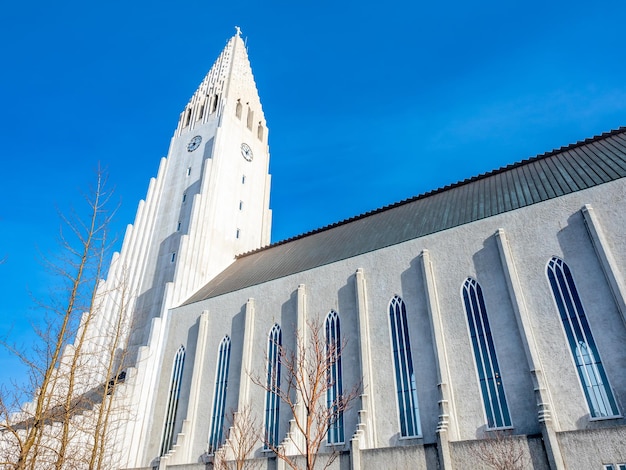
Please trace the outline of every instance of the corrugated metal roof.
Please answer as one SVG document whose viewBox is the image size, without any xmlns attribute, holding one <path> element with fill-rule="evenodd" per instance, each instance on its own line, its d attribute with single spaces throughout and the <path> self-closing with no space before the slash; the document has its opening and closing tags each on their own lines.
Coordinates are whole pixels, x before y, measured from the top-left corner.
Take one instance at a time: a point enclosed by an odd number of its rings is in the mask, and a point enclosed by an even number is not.
<svg viewBox="0 0 626 470">
<path fill-rule="evenodd" d="M 481 175 L 412 198 L 239 256 L 235 262 L 184 303 L 188 304 L 279 278 L 464 224 L 581 190 L 626 176 L 626 126 L 608 133 Z"/>
</svg>

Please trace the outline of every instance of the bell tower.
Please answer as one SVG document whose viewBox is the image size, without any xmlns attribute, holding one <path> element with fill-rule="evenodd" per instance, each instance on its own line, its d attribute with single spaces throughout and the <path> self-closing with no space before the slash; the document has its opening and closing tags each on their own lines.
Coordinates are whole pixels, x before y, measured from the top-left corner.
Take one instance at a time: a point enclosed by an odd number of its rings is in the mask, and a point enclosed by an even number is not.
<svg viewBox="0 0 626 470">
<path fill-rule="evenodd" d="M 156 179 L 151 181 L 146 201 L 140 204 L 135 222 L 120 254 L 135 273 L 137 298 L 133 316 L 133 345 L 146 344 L 151 319 L 161 317 L 166 310 L 181 303 L 231 263 L 237 255 L 269 244 L 271 226 L 268 130 L 245 46 L 237 27 L 237 33 L 231 38 L 206 76 L 181 113 L 172 139 L 167 157 L 162 159 Z"/>
<path fill-rule="evenodd" d="M 181 113 L 166 157 L 161 159 L 157 176 L 151 180 L 145 201 L 140 201 L 134 224 L 128 226 L 121 251 L 114 255 L 107 279 L 101 286 L 103 290 L 123 278 L 130 297 L 124 300 L 124 311 L 130 325 L 129 356 L 125 361 L 131 371 L 127 380 L 125 404 L 137 417 L 126 425 L 119 436 L 119 443 L 130 467 L 140 464 L 144 438 L 142 417 L 149 415 L 164 336 L 162 323 L 169 309 L 179 305 L 234 261 L 237 255 L 269 244 L 271 226 L 268 130 L 245 45 L 238 27 L 237 32 L 229 41 Z M 112 306 L 121 304 L 115 293 L 107 298 L 101 324 L 109 323 L 119 312 Z"/>
</svg>

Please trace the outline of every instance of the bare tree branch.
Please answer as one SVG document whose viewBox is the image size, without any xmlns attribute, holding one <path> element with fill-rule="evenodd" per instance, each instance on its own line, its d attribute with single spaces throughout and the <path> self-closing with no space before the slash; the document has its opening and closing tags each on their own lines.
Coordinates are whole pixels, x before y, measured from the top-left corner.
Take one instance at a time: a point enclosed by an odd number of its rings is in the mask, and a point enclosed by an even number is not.
<svg viewBox="0 0 626 470">
<path fill-rule="evenodd" d="M 296 351 L 291 351 L 277 343 L 280 364 L 285 372 L 285 385 L 273 390 L 260 376 L 250 376 L 253 382 L 268 391 L 276 394 L 282 403 L 286 404 L 291 414 L 296 435 L 291 441 L 298 455 L 289 455 L 285 446 L 275 444 L 265 437 L 265 445 L 290 467 L 295 470 L 300 469 L 298 456 L 304 457 L 306 470 L 314 470 L 318 458 L 320 448 L 327 436 L 329 427 L 337 421 L 359 395 L 361 387 L 360 382 L 347 392 L 343 392 L 327 405 L 327 392 L 335 386 L 330 373 L 344 350 L 345 342 L 338 344 L 327 341 L 321 324 L 314 321 L 307 321 L 306 332 L 296 331 Z M 328 467 L 338 455 L 335 449 L 329 455 L 324 467 Z"/>
<path fill-rule="evenodd" d="M 78 468 L 103 469 L 112 465 L 106 443 L 112 425 L 113 409 L 113 394 L 125 377 L 124 360 L 128 330 L 126 310 L 128 294 L 125 279 L 101 281 L 110 245 L 106 234 L 112 213 L 106 207 L 112 195 L 106 187 L 106 174 L 98 168 L 95 185 L 86 200 L 89 211 L 85 219 L 72 212 L 70 217 L 61 216 L 67 230 L 60 230 L 61 258 L 57 254 L 53 260 L 45 259 L 46 265 L 66 289 L 53 294 L 49 302 L 38 302 L 39 310 L 44 313 L 42 323 L 35 325 L 35 331 L 42 341 L 32 346 L 29 351 L 4 342 L 5 347 L 26 366 L 30 382 L 25 388 L 12 390 L 0 389 L 0 462 L 3 467 L 17 470 L 51 468 L 58 470 Z M 107 317 L 102 315 L 103 302 L 119 299 L 117 310 L 109 308 Z M 99 386 L 97 380 L 105 381 Z"/>
<path fill-rule="evenodd" d="M 520 440 L 505 430 L 496 430 L 492 431 L 487 431 L 486 437 L 477 441 L 475 445 L 470 448 L 470 452 L 479 460 L 489 467 L 495 470 L 523 470 L 529 467 L 530 462 L 524 446 Z"/>
</svg>

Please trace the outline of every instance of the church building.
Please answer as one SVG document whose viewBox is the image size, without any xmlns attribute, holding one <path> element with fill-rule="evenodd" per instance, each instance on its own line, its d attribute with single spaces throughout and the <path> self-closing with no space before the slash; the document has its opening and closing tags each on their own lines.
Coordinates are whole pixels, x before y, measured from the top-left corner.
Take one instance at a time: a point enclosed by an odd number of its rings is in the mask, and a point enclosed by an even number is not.
<svg viewBox="0 0 626 470">
<path fill-rule="evenodd" d="M 111 265 L 107 283 L 124 272 L 133 296 L 125 313 L 133 325 L 122 393 L 130 418 L 119 433 L 117 447 L 127 469 L 219 469 L 237 459 L 238 420 L 247 419 L 256 426 L 246 461 L 255 468 L 282 469 L 290 465 L 276 456 L 276 448 L 306 469 L 305 438 L 298 425 L 312 405 L 291 388 L 294 364 L 308 354 L 316 336 L 321 339 L 324 367 L 319 407 L 329 410 L 319 425 L 324 429 L 316 467 L 340 470 L 505 468 L 626 470 L 626 243 L 626 129 L 622 128 L 270 245 L 271 222 L 268 129 L 244 43 L 238 31 L 230 40 L 182 112 L 168 150 Z M 282 398 L 286 393 L 296 404 L 291 408 Z"/>
</svg>

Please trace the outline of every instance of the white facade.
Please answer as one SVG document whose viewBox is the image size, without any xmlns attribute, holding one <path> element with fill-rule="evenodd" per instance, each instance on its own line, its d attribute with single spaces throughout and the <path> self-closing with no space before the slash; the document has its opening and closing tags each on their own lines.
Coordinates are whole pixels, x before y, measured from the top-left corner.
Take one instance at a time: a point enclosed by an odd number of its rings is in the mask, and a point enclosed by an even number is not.
<svg viewBox="0 0 626 470">
<path fill-rule="evenodd" d="M 626 264 L 626 130 L 621 130 L 288 241 L 267 247 L 271 227 L 268 131 L 244 45 L 238 33 L 230 41 L 180 116 L 170 149 L 127 231 L 122 250 L 115 258 L 106 283 L 127 282 L 133 295 L 125 311 L 132 328 L 127 378 L 119 394 L 132 412 L 118 439 L 126 468 L 203 468 L 213 450 L 209 445 L 216 391 L 226 396 L 222 411 L 237 411 L 249 406 L 263 423 L 266 392 L 251 379 L 264 374 L 268 359 L 268 333 L 279 324 L 285 349 L 296 349 L 296 329 L 302 331 L 308 319 L 322 321 L 332 311 L 338 314 L 344 346 L 341 372 L 344 391 L 359 385 L 362 393 L 343 417 L 343 441 L 334 444 L 342 453 L 333 468 L 367 469 L 388 468 L 487 468 L 479 447 L 494 429 L 512 436 L 529 468 L 588 469 L 626 462 L 626 429 L 623 415 L 626 405 L 626 290 L 622 273 Z M 547 266 L 560 260 L 568 265 L 582 306 L 571 323 L 585 341 L 571 340 L 550 283 Z M 286 406 L 278 413 L 278 439 L 288 447 L 294 435 Z M 275 468 L 279 465 L 260 439 L 252 454 L 260 468 Z M 463 286 L 480 286 L 485 305 L 465 301 Z M 393 342 L 407 346 L 401 353 L 412 358 L 412 366 L 397 364 Z M 99 326 L 118 313 L 111 298 Z M 390 305 L 405 305 L 406 317 L 390 312 Z M 226 343 L 230 348 L 228 373 L 221 358 Z M 409 391 L 398 391 L 400 380 L 409 381 Z M 411 399 L 408 407 L 400 407 L 400 399 Z M 333 447 L 322 445 L 322 453 L 328 454 Z"/>
<path fill-rule="evenodd" d="M 256 249 L 269 243 L 271 230 L 268 130 L 243 41 L 238 33 L 232 37 L 180 116 L 167 157 L 162 159 L 157 176 L 151 180 L 145 201 L 140 202 L 134 224 L 128 227 L 120 253 L 114 255 L 107 281 L 102 283 L 101 292 L 109 291 L 101 317 L 96 326 L 94 336 L 100 337 L 103 325 L 115 324 L 114 317 L 120 314 L 126 315 L 131 334 L 127 358 L 129 377 L 124 393 L 128 398 L 124 406 L 137 411 L 137 416 L 147 415 L 153 406 L 153 390 L 159 375 L 157 370 L 164 331 L 159 327 L 169 309 L 179 304 L 231 263 L 237 254 Z M 130 466 L 139 465 L 139 451 L 145 444 L 145 423 L 139 419 L 132 421 L 119 439 Z M 119 287 L 120 283 L 129 297 L 124 300 L 124 312 L 119 312 Z"/>
<path fill-rule="evenodd" d="M 265 371 L 267 333 L 275 322 L 283 325 L 283 343 L 294 345 L 294 327 L 298 322 L 298 294 L 304 291 L 307 316 L 322 319 L 331 310 L 338 311 L 347 345 L 344 351 L 344 388 L 365 379 L 368 385 L 365 395 L 345 417 L 346 451 L 359 423 L 359 411 L 369 406 L 362 423 L 370 439 L 357 435 L 361 469 L 391 468 L 387 462 L 398 461 L 398 467 L 436 468 L 437 462 L 445 468 L 480 468 L 483 463 L 465 447 L 486 434 L 487 422 L 460 288 L 469 276 L 481 283 L 512 422 L 511 433 L 522 438 L 534 468 L 549 468 L 548 458 L 540 442 L 553 432 L 555 449 L 550 451 L 554 468 L 602 468 L 603 463 L 624 461 L 622 440 L 626 434 L 622 414 L 626 389 L 626 349 L 617 346 L 626 338 L 625 320 L 617 305 L 590 231 L 596 229 L 607 235 L 605 248 L 614 254 L 614 268 L 626 263 L 626 239 L 621 228 L 625 222 L 620 210 L 626 203 L 626 181 L 620 180 L 358 256 L 176 308 L 169 313 L 157 403 L 162 405 L 152 411 L 152 444 L 144 449 L 144 463 L 157 457 L 172 358 L 181 344 L 187 348 L 188 359 L 182 389 L 178 430 L 186 419 L 184 441 L 165 461 L 178 464 L 195 462 L 206 450 L 218 347 L 225 334 L 233 339 L 227 401 L 229 409 L 240 409 L 242 389 L 249 395 L 249 403 L 262 415 L 265 390 L 253 384 L 241 364 L 251 364 L 251 371 Z M 592 419 L 546 275 L 546 265 L 554 255 L 569 263 L 620 412 L 616 415 L 602 419 Z M 417 388 L 422 435 L 412 438 L 401 438 L 390 337 L 389 301 L 398 294 L 406 304 Z M 451 448 L 445 462 L 437 454 L 437 430 L 444 428 Z M 447 418 L 441 419 L 438 401 L 443 398 L 438 383 L 447 389 Z M 286 437 L 290 416 L 286 414 L 280 418 L 280 436 Z M 598 448 L 593 428 L 604 434 L 604 448 Z M 244 349 L 244 335 L 254 337 L 251 350 Z M 364 331 L 362 317 L 367 315 L 368 331 Z M 260 442 L 255 456 L 264 456 Z M 192 400 L 200 402 L 189 410 Z M 594 219 L 591 230 L 585 224 Z"/>
</svg>

